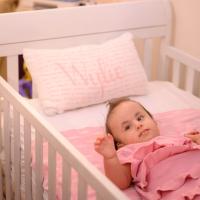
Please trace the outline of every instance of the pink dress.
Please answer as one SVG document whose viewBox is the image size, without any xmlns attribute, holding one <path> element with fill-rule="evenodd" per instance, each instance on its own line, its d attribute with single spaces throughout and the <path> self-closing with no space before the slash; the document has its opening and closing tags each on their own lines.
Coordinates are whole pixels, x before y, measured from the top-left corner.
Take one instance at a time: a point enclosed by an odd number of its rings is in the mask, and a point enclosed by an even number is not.
<svg viewBox="0 0 200 200">
<path fill-rule="evenodd" d="M 156 200 L 160 199 L 165 200 L 165 199 L 172 200 L 189 200 L 187 199 L 195 200 L 200 199 L 200 145 L 195 144 L 189 139 L 182 136 L 175 137 L 159 136 L 149 141 L 144 143 L 132 144 L 122 148 L 118 150 L 118 154 L 121 164 L 131 163 L 131 171 L 136 191 L 141 195 L 142 199 Z"/>
</svg>

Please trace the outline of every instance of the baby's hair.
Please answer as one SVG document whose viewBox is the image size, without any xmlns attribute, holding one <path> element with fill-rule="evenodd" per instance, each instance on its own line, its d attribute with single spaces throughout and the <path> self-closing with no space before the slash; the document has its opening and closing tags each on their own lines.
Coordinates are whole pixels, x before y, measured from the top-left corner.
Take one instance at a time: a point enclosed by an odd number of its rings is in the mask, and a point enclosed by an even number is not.
<svg viewBox="0 0 200 200">
<path fill-rule="evenodd" d="M 142 105 L 138 102 L 130 99 L 131 98 L 125 97 L 123 97 L 119 98 L 113 99 L 106 104 L 109 106 L 108 113 L 107 112 L 105 127 L 107 135 L 108 133 L 112 134 L 112 132 L 108 124 L 108 120 L 113 110 L 122 103 L 128 101 L 138 103 L 147 113 L 151 118 L 153 118 L 152 114 Z M 114 138 L 114 143 L 116 151 L 118 148 L 118 140 L 117 142 Z"/>
</svg>

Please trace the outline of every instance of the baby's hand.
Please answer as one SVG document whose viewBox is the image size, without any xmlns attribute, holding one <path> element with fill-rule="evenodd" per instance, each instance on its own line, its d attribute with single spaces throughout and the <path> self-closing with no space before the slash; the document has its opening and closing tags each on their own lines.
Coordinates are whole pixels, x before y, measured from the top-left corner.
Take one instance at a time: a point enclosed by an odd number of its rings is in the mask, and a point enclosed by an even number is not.
<svg viewBox="0 0 200 200">
<path fill-rule="evenodd" d="M 186 134 L 184 135 L 189 138 L 194 142 L 198 144 L 200 144 L 200 132 L 198 131 L 194 131 Z"/>
<path fill-rule="evenodd" d="M 107 134 L 109 135 L 105 135 L 99 136 L 97 137 L 95 143 L 94 142 L 95 150 L 103 156 L 108 159 L 114 157 L 116 155 L 116 151 L 114 146 L 114 142 L 113 138 L 111 134 Z"/>
</svg>

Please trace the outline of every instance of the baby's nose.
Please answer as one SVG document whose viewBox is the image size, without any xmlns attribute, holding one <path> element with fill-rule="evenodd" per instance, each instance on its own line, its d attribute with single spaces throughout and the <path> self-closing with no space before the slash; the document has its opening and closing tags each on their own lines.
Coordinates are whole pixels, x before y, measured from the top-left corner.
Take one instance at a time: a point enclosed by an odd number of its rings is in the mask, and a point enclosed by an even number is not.
<svg viewBox="0 0 200 200">
<path fill-rule="evenodd" d="M 142 127 L 142 123 L 137 121 L 135 124 L 137 130 L 141 128 Z"/>
</svg>

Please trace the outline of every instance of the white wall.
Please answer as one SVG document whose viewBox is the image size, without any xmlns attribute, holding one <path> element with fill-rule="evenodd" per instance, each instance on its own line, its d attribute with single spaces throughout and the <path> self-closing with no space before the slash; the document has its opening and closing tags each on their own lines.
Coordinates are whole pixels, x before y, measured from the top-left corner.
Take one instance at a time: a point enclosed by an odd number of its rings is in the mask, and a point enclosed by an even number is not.
<svg viewBox="0 0 200 200">
<path fill-rule="evenodd" d="M 192 55 L 197 57 L 200 58 L 200 0 L 170 0 L 171 2 L 174 13 L 174 21 L 173 19 L 174 29 L 173 35 L 174 41 L 174 45 L 179 48 L 184 50 Z M 95 0 L 99 3 L 117 2 L 122 1 L 127 1 L 125 0 Z"/>
<path fill-rule="evenodd" d="M 198 57 L 200 60 L 200 0 L 171 0 L 172 5 L 174 12 L 174 45 L 179 48 L 184 50 L 192 55 Z"/>
</svg>

